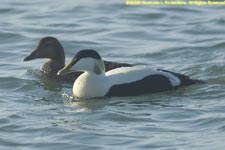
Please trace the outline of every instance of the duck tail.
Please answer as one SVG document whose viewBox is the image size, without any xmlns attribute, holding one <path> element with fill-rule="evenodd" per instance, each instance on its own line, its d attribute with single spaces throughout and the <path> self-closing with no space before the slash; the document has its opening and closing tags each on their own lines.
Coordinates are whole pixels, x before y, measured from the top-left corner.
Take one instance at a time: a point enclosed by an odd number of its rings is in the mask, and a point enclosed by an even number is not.
<svg viewBox="0 0 225 150">
<path fill-rule="evenodd" d="M 192 79 L 187 76 L 183 74 L 175 73 L 170 71 L 159 69 L 162 71 L 168 72 L 179 78 L 181 82 L 180 86 L 184 86 L 196 84 L 204 84 L 205 82 L 201 80 L 196 79 Z"/>
<path fill-rule="evenodd" d="M 201 80 L 194 79 L 190 79 L 190 78 L 184 75 L 181 75 L 180 77 L 179 75 L 179 80 L 180 78 L 181 82 L 180 86 L 184 86 L 198 84 L 204 84 L 205 82 Z"/>
</svg>

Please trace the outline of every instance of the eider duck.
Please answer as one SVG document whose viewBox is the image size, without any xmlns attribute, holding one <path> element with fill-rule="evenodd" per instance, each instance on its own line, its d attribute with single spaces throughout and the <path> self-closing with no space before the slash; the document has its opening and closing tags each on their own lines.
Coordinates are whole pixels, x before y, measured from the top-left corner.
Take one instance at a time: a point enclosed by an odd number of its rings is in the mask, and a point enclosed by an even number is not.
<svg viewBox="0 0 225 150">
<path fill-rule="evenodd" d="M 65 55 L 63 46 L 60 43 L 56 38 L 52 37 L 45 37 L 40 40 L 38 45 L 34 51 L 29 55 L 22 60 L 24 61 L 28 61 L 39 58 L 46 58 L 49 60 L 41 67 L 40 71 L 45 75 L 51 78 L 61 81 L 69 83 L 73 83 L 76 78 L 81 74 L 84 72 L 74 72 L 60 76 L 57 75 L 57 72 L 62 69 L 65 65 Z M 131 64 L 123 63 L 117 63 L 109 61 L 104 61 L 105 67 L 106 65 L 106 70 L 109 70 L 123 66 L 132 66 Z"/>
<path fill-rule="evenodd" d="M 202 81 L 198 80 L 191 79 L 187 76 L 165 70 L 155 69 L 150 69 L 149 67 L 143 66 L 123 67 L 111 70 L 112 71 L 105 72 L 105 66 L 102 60 L 100 55 L 94 50 L 80 50 L 74 57 L 63 69 L 58 72 L 58 75 L 63 75 L 71 72 L 70 69 L 77 71 L 83 71 L 84 73 L 78 77 L 73 86 L 73 96 L 80 98 L 92 98 L 108 96 L 135 96 L 147 93 L 159 92 L 171 90 L 186 85 L 190 85 L 198 83 L 202 83 Z"/>
</svg>

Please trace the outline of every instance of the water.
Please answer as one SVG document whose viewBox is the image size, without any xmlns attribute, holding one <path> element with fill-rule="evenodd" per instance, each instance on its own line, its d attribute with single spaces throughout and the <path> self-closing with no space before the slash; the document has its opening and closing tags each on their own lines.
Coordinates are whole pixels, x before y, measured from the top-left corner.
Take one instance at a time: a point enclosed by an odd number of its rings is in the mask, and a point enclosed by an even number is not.
<svg viewBox="0 0 225 150">
<path fill-rule="evenodd" d="M 11 149 L 26 150 L 44 149 L 48 150 L 75 149 L 89 150 L 98 149 L 124 149 L 148 149 L 167 150 L 171 149 L 194 150 L 220 150 L 225 148 L 224 140 L 225 136 L 225 55 L 224 51 L 225 47 L 225 6 L 125 6 L 125 1 L 103 0 L 88 1 L 84 0 L 78 2 L 73 0 L 62 1 L 38 0 L 34 1 L 16 0 L 2 0 L 0 7 L 0 43 L 1 47 L 0 58 L 0 149 L 5 150 Z M 174 91 L 145 95 L 136 97 L 117 97 L 89 100 L 73 100 L 69 98 L 72 94 L 70 85 L 54 83 L 39 74 L 38 70 L 45 60 L 37 60 L 25 63 L 21 60 L 34 49 L 38 40 L 45 36 L 53 36 L 58 38 L 62 43 L 66 51 L 67 62 L 79 49 L 90 48 L 98 50 L 104 59 L 135 64 L 142 64 L 171 70 L 177 72 L 184 73 L 194 78 L 205 80 L 208 84 L 185 87 Z"/>
</svg>

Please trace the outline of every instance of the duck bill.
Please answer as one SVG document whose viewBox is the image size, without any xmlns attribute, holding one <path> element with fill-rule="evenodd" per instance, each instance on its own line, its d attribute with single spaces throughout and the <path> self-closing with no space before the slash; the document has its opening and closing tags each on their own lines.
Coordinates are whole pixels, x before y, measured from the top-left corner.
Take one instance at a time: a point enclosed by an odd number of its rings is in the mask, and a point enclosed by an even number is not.
<svg viewBox="0 0 225 150">
<path fill-rule="evenodd" d="M 39 52 L 38 54 L 37 50 L 34 50 L 31 54 L 24 58 L 23 61 L 29 61 L 34 59 L 39 58 Z"/>
<path fill-rule="evenodd" d="M 64 68 L 58 71 L 57 75 L 62 75 L 67 74 L 72 72 L 76 72 L 77 71 L 72 71 L 70 70 L 72 66 L 76 63 L 76 59 L 73 59 L 72 61 L 67 64 Z"/>
</svg>

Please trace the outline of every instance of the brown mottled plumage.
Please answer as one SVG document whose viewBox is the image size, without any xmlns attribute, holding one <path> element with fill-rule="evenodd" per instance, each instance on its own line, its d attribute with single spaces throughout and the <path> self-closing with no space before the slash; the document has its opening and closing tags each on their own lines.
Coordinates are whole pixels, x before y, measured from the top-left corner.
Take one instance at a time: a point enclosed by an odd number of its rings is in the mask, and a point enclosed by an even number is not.
<svg viewBox="0 0 225 150">
<path fill-rule="evenodd" d="M 73 83 L 78 76 L 84 72 L 72 72 L 68 74 L 62 75 L 64 76 L 58 76 L 57 73 L 60 70 L 65 66 L 65 55 L 63 46 L 60 43 L 56 38 L 52 37 L 45 37 L 40 40 L 38 45 L 36 49 L 29 55 L 22 60 L 24 61 L 28 61 L 39 58 L 46 58 L 49 60 L 48 61 L 44 63 L 40 70 L 43 74 L 51 78 L 53 78 L 60 81 L 69 83 Z M 109 61 L 104 61 L 106 69 L 106 71 L 125 66 L 132 66 L 132 65 L 125 63 L 117 63 Z"/>
</svg>

